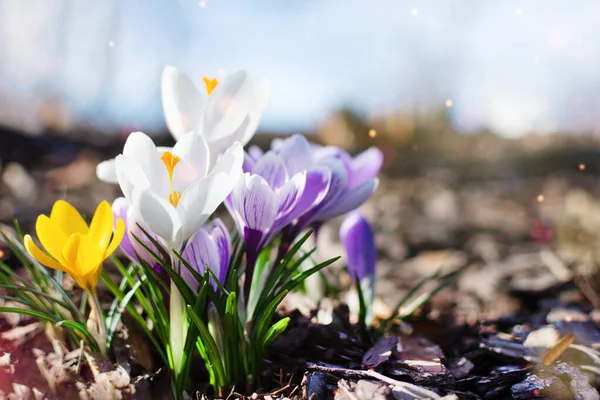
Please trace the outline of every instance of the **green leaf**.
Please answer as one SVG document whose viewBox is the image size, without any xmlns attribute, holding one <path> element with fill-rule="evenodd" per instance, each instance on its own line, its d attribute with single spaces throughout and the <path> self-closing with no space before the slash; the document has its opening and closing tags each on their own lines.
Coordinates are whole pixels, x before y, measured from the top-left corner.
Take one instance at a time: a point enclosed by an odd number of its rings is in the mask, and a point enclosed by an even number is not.
<svg viewBox="0 0 600 400">
<path fill-rule="evenodd" d="M 122 298 L 117 309 L 111 310 L 106 320 L 107 330 L 107 347 L 110 347 L 111 342 L 118 325 L 121 319 L 122 314 L 131 300 L 137 292 L 138 288 L 142 285 L 142 281 L 138 281 L 134 287 L 130 289 L 128 293 Z"/>
<path fill-rule="evenodd" d="M 229 383 L 227 380 L 218 348 L 206 325 L 193 309 L 188 304 L 188 314 L 198 329 L 201 346 L 199 348 L 202 356 L 205 360 L 207 369 L 214 374 L 214 381 L 215 389 L 225 386 Z"/>
<path fill-rule="evenodd" d="M 153 331 L 150 330 L 147 323 L 137 310 L 133 304 L 127 303 L 125 308 L 130 316 L 138 323 L 139 327 L 143 329 L 148 338 L 156 348 L 165 364 L 169 366 L 169 360 L 164 350 L 168 341 L 168 337 L 161 337 L 160 341 L 158 340 Z M 108 288 L 119 301 L 122 301 L 126 295 L 108 276 L 105 272 L 102 272 L 101 278 Z M 160 338 L 161 327 L 153 314 L 148 316 L 152 321 L 156 331 L 158 332 Z M 168 331 L 168 325 L 167 327 L 167 333 Z"/>
<path fill-rule="evenodd" d="M 383 321 L 380 326 L 380 330 L 384 332 L 387 331 L 392 321 L 399 319 L 403 319 L 410 315 L 444 288 L 451 284 L 464 270 L 464 268 L 454 272 L 444 277 L 439 285 L 429 292 L 424 293 L 413 300 L 409 305 L 404 307 L 412 298 L 414 295 L 428 283 L 433 281 L 439 278 L 441 274 L 441 268 L 431 275 L 422 280 L 419 284 L 415 285 L 403 299 L 397 304 L 390 317 Z M 401 314 L 399 310 L 405 308 Z"/>
<path fill-rule="evenodd" d="M 71 329 L 75 331 L 81 335 L 81 336 L 90 347 L 94 351 L 99 351 L 99 347 L 97 341 L 85 326 L 76 322 L 69 320 L 58 321 L 55 325 L 59 327 Z"/>
<path fill-rule="evenodd" d="M 271 345 L 276 338 L 286 330 L 288 325 L 290 321 L 290 317 L 285 317 L 274 324 L 267 332 L 262 340 L 261 346 L 263 351 Z"/>
</svg>

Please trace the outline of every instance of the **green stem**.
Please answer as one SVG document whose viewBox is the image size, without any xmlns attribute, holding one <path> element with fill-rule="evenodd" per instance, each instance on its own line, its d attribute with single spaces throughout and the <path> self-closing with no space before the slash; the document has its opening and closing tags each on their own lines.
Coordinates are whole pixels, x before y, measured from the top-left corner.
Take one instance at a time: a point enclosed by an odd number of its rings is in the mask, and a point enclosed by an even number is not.
<svg viewBox="0 0 600 400">
<path fill-rule="evenodd" d="M 173 369 L 174 374 L 177 380 L 182 367 L 183 354 L 186 338 L 187 331 L 186 327 L 187 317 L 187 310 L 185 302 L 180 292 L 175 283 L 171 280 L 170 307 L 170 343 L 172 355 Z"/>
<path fill-rule="evenodd" d="M 96 323 L 98 331 L 97 340 L 101 355 L 105 358 L 107 355 L 107 350 L 106 346 L 107 338 L 105 322 L 103 316 L 101 307 L 96 292 L 94 292 L 89 294 L 90 306 L 96 318 Z"/>
</svg>

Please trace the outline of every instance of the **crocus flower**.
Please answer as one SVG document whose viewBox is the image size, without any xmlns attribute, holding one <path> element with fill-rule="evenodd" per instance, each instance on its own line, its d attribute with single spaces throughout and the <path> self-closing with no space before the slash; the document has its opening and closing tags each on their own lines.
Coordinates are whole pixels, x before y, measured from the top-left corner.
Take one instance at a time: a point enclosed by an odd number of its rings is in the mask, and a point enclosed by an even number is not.
<svg viewBox="0 0 600 400">
<path fill-rule="evenodd" d="M 220 283 L 224 283 L 228 270 L 232 249 L 231 239 L 228 230 L 220 219 L 216 218 L 208 224 L 198 229 L 195 234 L 191 237 L 182 253 L 182 258 L 184 259 L 202 275 L 206 272 L 206 267 L 210 268 L 216 276 Z M 181 275 L 195 293 L 199 288 L 199 284 L 191 272 L 186 268 L 182 268 Z M 213 281 L 214 288 L 216 286 Z"/>
<path fill-rule="evenodd" d="M 293 240 L 301 230 L 310 225 L 317 227 L 323 222 L 342 215 L 357 208 L 370 198 L 377 188 L 379 183 L 377 176 L 382 166 L 383 158 L 381 151 L 373 147 L 361 153 L 354 158 L 340 148 L 333 146 L 324 147 L 310 143 L 301 135 L 294 135 L 289 138 L 272 142 L 272 146 L 285 161 L 289 170 L 297 171 L 317 166 L 326 167 L 331 173 L 330 184 L 326 196 L 306 213 L 286 229 L 284 236 L 289 240 Z M 253 148 L 244 162 L 245 167 L 252 165 L 260 156 L 260 151 Z"/>
<path fill-rule="evenodd" d="M 377 188 L 379 181 L 377 177 L 382 165 L 383 159 L 381 151 L 376 148 L 371 148 L 353 158 L 346 152 L 334 146 L 325 147 L 308 142 L 303 135 L 297 134 L 287 138 L 272 141 L 271 152 L 275 152 L 283 159 L 288 172 L 294 174 L 314 168 L 325 168 L 330 171 L 331 178 L 326 194 L 311 206 L 306 212 L 284 228 L 282 246 L 279 253 L 284 253 L 291 243 L 302 230 L 311 225 L 317 228 L 322 222 L 342 215 L 357 208 L 370 198 Z M 243 167 L 245 172 L 249 172 L 265 156 L 259 148 L 251 146 L 245 156 Z"/>
<path fill-rule="evenodd" d="M 119 183 L 124 195 L 130 203 L 137 220 L 160 238 L 169 247 L 181 251 L 186 240 L 202 225 L 229 194 L 242 172 L 243 150 L 239 143 L 235 143 L 223 153 L 213 168 L 209 169 L 210 152 L 202 135 L 191 132 L 182 137 L 172 150 L 160 153 L 150 138 L 141 132 L 134 132 L 128 138 L 122 154 L 116 157 L 116 163 Z"/>
<path fill-rule="evenodd" d="M 75 208 L 64 200 L 58 200 L 53 206 L 49 217 L 41 214 L 36 221 L 36 235 L 46 251 L 41 250 L 34 242 L 30 235 L 25 235 L 24 244 L 28 252 L 38 261 L 47 267 L 63 271 L 69 274 L 81 288 L 90 293 L 94 293 L 101 272 L 102 262 L 116 250 L 124 234 L 124 223 L 120 218 L 115 222 L 110 204 L 105 201 L 101 202 L 96 210 L 89 226 Z"/>
<path fill-rule="evenodd" d="M 355 211 L 347 216 L 343 222 L 340 229 L 340 239 L 345 249 L 347 258 L 347 265 L 350 275 L 359 282 L 368 310 L 367 317 L 369 323 L 372 318 L 372 306 L 374 299 L 374 294 L 375 270 L 377 258 L 377 252 L 375 244 L 374 235 L 370 225 L 363 215 Z"/>
<path fill-rule="evenodd" d="M 328 169 L 316 166 L 312 168 L 301 168 L 295 165 L 288 165 L 287 160 L 275 151 L 270 151 L 256 162 L 249 162 L 246 166 L 248 172 L 237 183 L 225 203 L 236 224 L 238 230 L 243 238 L 247 257 L 247 261 L 244 296 L 248 297 L 254 268 L 254 264 L 259 253 L 282 229 L 296 219 L 302 216 L 323 198 L 328 191 L 330 174 Z"/>
<path fill-rule="evenodd" d="M 261 119 L 262 113 L 267 101 L 269 92 L 269 84 L 265 81 L 256 86 L 250 76 L 244 71 L 235 72 L 224 77 L 220 83 L 217 79 L 204 77 L 203 82 L 208 96 L 206 100 L 187 76 L 175 67 L 169 66 L 164 69 L 162 77 L 162 99 L 164 112 L 167 125 L 173 136 L 178 139 L 190 131 L 196 131 L 205 137 L 212 154 L 219 154 L 232 145 L 236 141 L 244 145 L 251 139 L 255 132 Z"/>
<path fill-rule="evenodd" d="M 171 133 L 176 140 L 183 138 L 188 132 L 193 131 L 203 136 L 209 149 L 210 167 L 216 162 L 217 157 L 236 142 L 240 142 L 243 146 L 252 138 L 259 124 L 269 94 L 269 85 L 266 81 L 257 86 L 246 72 L 241 71 L 225 76 L 220 82 L 216 79 L 203 78 L 206 94 L 202 94 L 188 77 L 176 68 L 169 66 L 164 69 L 162 77 L 162 101 L 166 123 Z M 111 183 L 118 183 L 115 159 L 101 162 L 97 167 L 97 175 L 100 180 Z M 170 151 L 170 148 L 161 148 L 161 152 Z"/>
<path fill-rule="evenodd" d="M 46 251 L 41 250 L 34 242 L 30 235 L 24 235 L 24 245 L 28 252 L 38 261 L 47 267 L 63 271 L 71 276 L 77 284 L 89 294 L 90 305 L 94 313 L 90 315 L 90 320 L 96 320 L 92 326 L 97 326 L 97 332 L 91 332 L 95 337 L 102 355 L 106 355 L 106 331 L 100 305 L 96 293 L 96 288 L 102 268 L 102 262 L 116 250 L 124 234 L 124 223 L 120 218 L 115 221 L 110 204 L 104 201 L 99 204 L 89 226 L 75 208 L 64 200 L 59 200 L 54 204 L 49 217 L 41 214 L 36 221 L 36 232 L 39 240 Z"/>
</svg>

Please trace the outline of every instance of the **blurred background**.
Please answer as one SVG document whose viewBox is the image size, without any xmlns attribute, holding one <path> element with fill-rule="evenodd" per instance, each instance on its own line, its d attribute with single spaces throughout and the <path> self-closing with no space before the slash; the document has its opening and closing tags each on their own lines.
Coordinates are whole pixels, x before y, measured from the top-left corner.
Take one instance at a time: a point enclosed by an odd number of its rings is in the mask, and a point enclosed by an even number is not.
<svg viewBox="0 0 600 400">
<path fill-rule="evenodd" d="M 269 79 L 272 93 L 254 142 L 266 148 L 271 138 L 301 131 L 320 143 L 340 146 L 353 153 L 378 145 L 386 155 L 380 190 L 363 209 L 376 226 L 382 262 L 393 266 L 415 257 L 435 263 L 450 256 L 458 266 L 473 259 L 500 260 L 525 246 L 552 246 L 567 264 L 595 265 L 600 230 L 598 169 L 600 126 L 600 51 L 596 38 L 600 35 L 600 4 L 597 0 L 557 1 L 530 0 L 493 2 L 414 0 L 398 0 L 326 2 L 313 0 L 248 2 L 228 0 L 106 0 L 98 3 L 69 0 L 0 0 L 0 222 L 8 225 L 16 217 L 29 229 L 38 213 L 46 211 L 57 198 L 65 198 L 90 214 L 98 201 L 119 195 L 116 187 L 98 182 L 94 175 L 97 161 L 118 155 L 129 132 L 140 129 L 165 144 L 172 141 L 166 129 L 160 101 L 160 74 L 166 65 L 176 65 L 195 80 L 245 68 L 258 80 Z M 337 226 L 333 225 L 320 239 L 335 241 Z"/>
</svg>

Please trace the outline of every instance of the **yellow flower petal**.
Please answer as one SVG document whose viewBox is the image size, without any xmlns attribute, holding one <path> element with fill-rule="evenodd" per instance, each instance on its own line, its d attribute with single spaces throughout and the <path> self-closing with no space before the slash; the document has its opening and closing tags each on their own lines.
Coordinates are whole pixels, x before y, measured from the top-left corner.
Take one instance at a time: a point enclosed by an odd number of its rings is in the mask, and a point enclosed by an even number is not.
<svg viewBox="0 0 600 400">
<path fill-rule="evenodd" d="M 89 230 L 88 226 L 78 211 L 69 203 L 63 200 L 59 200 L 55 202 L 50 215 L 50 218 L 56 226 L 60 229 L 68 236 L 77 233 L 87 234 Z"/>
<path fill-rule="evenodd" d="M 63 249 L 63 257 L 64 257 L 68 267 L 68 272 L 78 278 L 81 278 L 97 267 L 102 261 L 102 253 L 98 247 L 96 242 L 89 236 L 80 234 L 76 234 L 69 237 L 69 239 Z"/>
<path fill-rule="evenodd" d="M 61 229 L 56 226 L 50 218 L 45 215 L 40 215 L 36 222 L 36 228 L 37 236 L 46 251 L 56 260 L 60 263 L 65 263 L 62 253 L 62 249 L 68 238 Z"/>
<path fill-rule="evenodd" d="M 29 235 L 25 235 L 24 240 L 24 245 L 27 250 L 31 256 L 35 258 L 37 261 L 46 266 L 58 270 L 64 270 L 60 263 L 59 263 L 44 252 L 34 243 L 32 237 Z"/>
<path fill-rule="evenodd" d="M 89 232 L 89 236 L 95 240 L 99 248 L 104 249 L 106 248 L 111 238 L 114 225 L 114 218 L 111 206 L 107 201 L 102 201 L 97 207 L 90 225 Z"/>
<path fill-rule="evenodd" d="M 124 221 L 120 218 L 118 218 L 114 234 L 112 240 L 109 245 L 104 254 L 103 258 L 105 259 L 111 255 L 117 248 L 122 240 L 125 233 L 125 228 Z"/>
<path fill-rule="evenodd" d="M 77 261 L 82 234 L 72 234 L 68 239 L 62 249 L 62 255 L 65 262 L 65 266 L 70 271 L 68 272 L 72 275 L 80 276 L 80 270 Z"/>
</svg>

